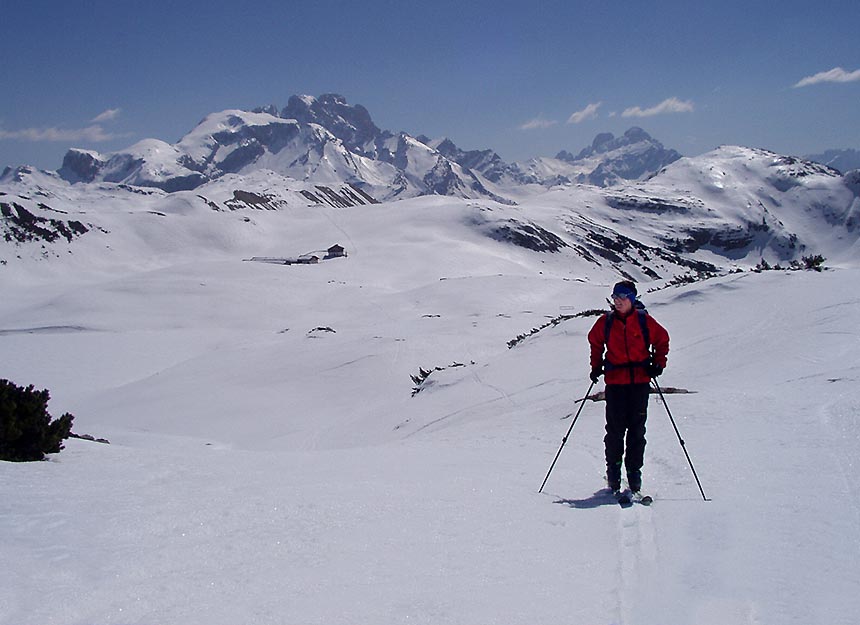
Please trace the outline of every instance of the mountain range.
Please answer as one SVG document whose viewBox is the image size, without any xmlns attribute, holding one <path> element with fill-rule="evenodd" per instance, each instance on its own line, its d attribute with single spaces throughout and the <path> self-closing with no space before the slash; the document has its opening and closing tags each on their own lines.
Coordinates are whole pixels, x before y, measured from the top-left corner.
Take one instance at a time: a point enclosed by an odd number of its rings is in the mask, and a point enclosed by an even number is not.
<svg viewBox="0 0 860 625">
<path fill-rule="evenodd" d="M 286 248 L 253 216 L 261 211 L 286 212 L 287 224 L 297 224 L 309 208 L 344 209 L 394 203 L 406 214 L 431 207 L 457 224 L 458 236 L 477 236 L 486 243 L 557 255 L 582 275 L 617 274 L 643 279 L 685 279 L 769 263 L 791 263 L 816 254 L 834 258 L 856 252 L 860 214 L 860 171 L 844 172 L 812 161 L 741 146 L 724 146 L 691 159 L 667 148 L 638 127 L 617 137 L 605 132 L 575 155 L 568 151 L 519 163 L 506 163 L 492 150 L 463 151 L 452 141 L 380 130 L 364 107 L 350 104 L 340 95 L 319 96 L 293 96 L 282 110 L 272 105 L 252 111 L 230 110 L 209 115 L 174 145 L 150 138 L 119 152 L 105 154 L 79 149 L 69 150 L 58 172 L 38 171 L 25 166 L 6 170 L 0 178 L 4 264 L 25 257 L 58 257 L 79 252 L 88 244 L 116 250 L 117 233 L 131 230 L 147 244 L 136 254 L 183 253 L 168 241 L 194 241 L 209 249 L 251 256 L 297 256 L 309 250 Z M 443 204 L 416 202 L 424 195 L 447 198 Z M 310 249 L 324 249 L 336 241 L 315 241 Z M 242 216 L 239 229 L 228 215 Z"/>
<path fill-rule="evenodd" d="M 448 195 L 467 198 L 488 197 L 502 201 L 513 201 L 496 186 L 547 185 L 575 182 L 606 186 L 625 180 L 644 178 L 681 157 L 676 151 L 666 149 L 640 128 L 632 128 L 621 137 L 601 133 L 591 146 L 575 156 L 563 151 L 555 158 L 538 158 L 522 163 L 506 163 L 492 150 L 463 151 L 447 138 L 433 140 L 423 135 L 416 137 L 379 129 L 364 106 L 348 104 L 341 95 L 327 94 L 319 97 L 293 96 L 281 111 L 274 104 L 251 111 L 229 110 L 209 115 L 174 145 L 150 138 L 119 152 L 105 154 L 79 149 L 68 150 L 58 174 L 71 183 L 104 181 L 147 187 L 156 187 L 169 192 L 193 189 L 228 174 L 244 174 L 264 168 L 294 179 L 329 185 L 354 185 L 383 200 L 399 199 L 421 195 Z"/>
</svg>

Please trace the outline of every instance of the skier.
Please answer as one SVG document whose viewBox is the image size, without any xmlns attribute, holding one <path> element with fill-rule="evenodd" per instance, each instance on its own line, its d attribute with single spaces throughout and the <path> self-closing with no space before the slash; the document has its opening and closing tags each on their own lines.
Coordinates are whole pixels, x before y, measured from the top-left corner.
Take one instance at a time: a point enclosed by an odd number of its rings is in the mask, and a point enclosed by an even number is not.
<svg viewBox="0 0 860 625">
<path fill-rule="evenodd" d="M 622 458 L 626 470 L 629 489 L 635 494 L 640 493 L 642 482 L 641 472 L 644 458 L 647 409 L 651 379 L 659 376 L 666 366 L 669 347 L 669 335 L 665 328 L 646 312 L 644 305 L 638 300 L 636 286 L 632 281 L 621 281 L 614 286 L 612 294 L 612 311 L 601 316 L 589 332 L 591 370 L 590 379 L 596 384 L 601 375 L 605 375 L 606 391 L 606 434 L 604 439 L 608 486 L 616 493 L 621 489 Z"/>
</svg>

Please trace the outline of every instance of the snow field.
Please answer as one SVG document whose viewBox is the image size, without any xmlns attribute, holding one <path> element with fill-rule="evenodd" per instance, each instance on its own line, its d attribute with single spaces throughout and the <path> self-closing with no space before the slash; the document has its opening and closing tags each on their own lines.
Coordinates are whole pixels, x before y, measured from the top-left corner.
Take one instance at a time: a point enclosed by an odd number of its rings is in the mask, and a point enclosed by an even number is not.
<svg viewBox="0 0 860 625">
<path fill-rule="evenodd" d="M 76 432 L 108 437 L 111 446 L 70 439 L 66 450 L 43 463 L 0 463 L 0 558 L 0 625 L 33 625 L 302 623 L 598 623 L 630 625 L 660 623 L 853 624 L 858 606 L 860 509 L 853 496 L 857 434 L 859 337 L 851 323 L 859 271 L 849 263 L 824 272 L 743 273 L 643 295 L 648 308 L 673 336 L 664 384 L 697 392 L 666 397 L 710 501 L 703 502 L 662 403 L 651 401 L 644 481 L 656 504 L 624 510 L 603 496 L 603 404 L 586 404 L 543 494 L 536 493 L 588 383 L 586 334 L 595 318 L 572 319 L 540 331 L 508 350 L 507 341 L 561 313 L 601 307 L 615 275 L 584 275 L 570 260 L 484 243 L 478 234 L 447 226 L 464 207 L 429 197 L 424 218 L 397 220 L 398 206 L 381 207 L 363 222 L 354 211 L 314 213 L 277 230 L 275 217 L 254 214 L 266 236 L 253 250 L 249 238 L 222 236 L 204 254 L 181 232 L 160 257 L 146 254 L 159 231 L 117 230 L 115 266 L 105 262 L 97 245 L 84 243 L 71 263 L 17 261 L 0 303 L 0 344 L 5 378 L 51 390 L 51 413 L 73 412 Z M 308 268 L 240 262 L 245 253 L 320 246 L 345 243 L 351 256 Z M 438 366 L 413 398 L 410 375 Z M 396 222 L 396 237 L 381 227 Z"/>
</svg>

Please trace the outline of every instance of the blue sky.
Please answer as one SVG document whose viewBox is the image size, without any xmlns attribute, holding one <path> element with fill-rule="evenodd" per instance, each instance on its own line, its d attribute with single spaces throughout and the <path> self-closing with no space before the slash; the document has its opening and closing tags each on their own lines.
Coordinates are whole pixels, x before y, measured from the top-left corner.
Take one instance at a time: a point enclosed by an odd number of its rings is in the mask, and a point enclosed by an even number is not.
<svg viewBox="0 0 860 625">
<path fill-rule="evenodd" d="M 666 145 L 688 156 L 703 153 L 721 144 L 739 144 L 802 155 L 830 148 L 860 148 L 860 47 L 856 38 L 856 2 L 765 1 L 719 2 L 621 0 L 439 1 L 426 0 L 233 2 L 188 0 L 167 2 L 7 0 L 1 10 L 4 24 L 0 45 L 0 166 L 26 164 L 55 170 L 69 146 L 109 152 L 149 137 L 175 142 L 211 111 L 275 104 L 282 108 L 292 94 L 340 93 L 351 103 L 365 105 L 380 128 L 438 137 L 447 136 L 464 149 L 493 148 L 507 161 L 554 155 L 562 148 L 576 153 L 601 132 L 620 134 L 633 125 L 642 127 Z"/>
</svg>

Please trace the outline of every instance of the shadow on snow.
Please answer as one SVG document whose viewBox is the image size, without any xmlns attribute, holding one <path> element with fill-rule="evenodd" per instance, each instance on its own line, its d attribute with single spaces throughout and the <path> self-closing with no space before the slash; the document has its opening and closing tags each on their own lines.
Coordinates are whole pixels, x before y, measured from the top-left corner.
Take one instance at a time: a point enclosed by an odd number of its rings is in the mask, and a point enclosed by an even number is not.
<svg viewBox="0 0 860 625">
<path fill-rule="evenodd" d="M 581 509 L 591 509 L 603 506 L 618 506 L 618 501 L 610 489 L 604 488 L 597 491 L 587 498 L 583 499 L 558 499 L 553 503 L 566 505 L 572 508 Z"/>
</svg>

